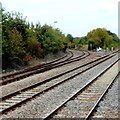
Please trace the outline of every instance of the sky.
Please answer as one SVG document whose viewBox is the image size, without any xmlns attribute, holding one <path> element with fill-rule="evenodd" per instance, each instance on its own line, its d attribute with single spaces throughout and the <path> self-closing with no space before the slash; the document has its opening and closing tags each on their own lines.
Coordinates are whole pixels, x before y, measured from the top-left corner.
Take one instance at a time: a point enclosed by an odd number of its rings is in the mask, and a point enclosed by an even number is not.
<svg viewBox="0 0 120 120">
<path fill-rule="evenodd" d="M 70 34 L 74 37 L 79 37 L 86 36 L 88 32 L 94 29 L 99 28 L 105 28 L 118 35 L 118 4 L 119 0 L 0 0 L 0 1 L 5 9 L 10 12 L 18 12 L 22 13 L 25 18 L 27 15 L 27 20 L 28 22 L 32 22 L 35 24 L 39 22 L 40 22 L 41 25 L 47 24 L 52 26 L 55 28 L 59 28 L 65 35 Z M 55 23 L 53 22 L 58 21 Z"/>
</svg>

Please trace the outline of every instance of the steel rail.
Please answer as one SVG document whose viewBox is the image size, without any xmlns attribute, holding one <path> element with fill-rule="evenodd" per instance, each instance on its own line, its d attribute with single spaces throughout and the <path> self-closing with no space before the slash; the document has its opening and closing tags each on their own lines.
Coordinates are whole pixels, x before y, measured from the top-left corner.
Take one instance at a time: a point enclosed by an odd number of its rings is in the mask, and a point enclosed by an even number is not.
<svg viewBox="0 0 120 120">
<path fill-rule="evenodd" d="M 117 77 L 120 73 L 119 71 L 118 73 L 114 80 L 109 83 L 109 84 L 103 93 L 97 101 L 91 110 L 86 117 L 85 120 L 87 120 L 91 117 L 92 113 L 93 113 L 100 102 L 107 92 L 116 79 Z"/>
<path fill-rule="evenodd" d="M 61 59 L 65 58 L 67 55 L 64 56 L 56 60 L 54 60 L 50 62 L 37 65 L 25 68 L 25 69 L 12 73 L 5 75 L 1 76 L 2 79 L 4 79 L 15 75 L 20 74 L 25 72 L 34 70 L 44 66 L 46 66 L 50 64 L 60 60 Z M 67 59 L 64 61 L 71 59 L 72 61 L 71 57 L 73 57 L 73 53 L 70 51 L 68 52 L 72 54 L 68 59 Z M 78 58 L 84 55 L 83 53 L 81 56 L 75 57 Z M 114 53 L 117 51 L 112 52 Z M 82 51 L 84 50 L 79 50 Z M 75 59 L 74 57 L 73 59 Z M 61 63 L 60 61 L 59 63 Z M 118 51 L 119 51 L 119 50 L 118 49 Z"/>
<path fill-rule="evenodd" d="M 7 85 L 5 84 L 10 83 L 21 79 L 27 77 L 31 75 L 36 74 L 47 71 L 48 70 L 61 66 L 66 65 L 64 64 L 69 64 L 69 63 L 77 61 L 86 57 L 90 55 L 88 52 L 88 55 L 84 56 L 85 55 L 84 51 L 83 53 L 80 57 L 79 55 L 79 59 L 78 57 L 73 59 L 69 59 L 64 61 L 61 61 L 57 63 L 50 64 L 46 66 L 43 66 L 42 68 L 35 70 L 27 72 L 24 73 L 19 75 L 19 76 L 13 78 L 7 79 L 9 80 L 4 80 L 0 82 L 0 85 Z M 85 57 L 82 57 L 83 56 Z"/>
<path fill-rule="evenodd" d="M 25 99 L 27 100 L 22 101 L 19 103 L 10 108 L 6 109 L 5 108 L 2 112 L 4 113 L 15 107 L 16 107 L 25 102 L 26 102 L 32 98 L 33 98 L 44 92 L 45 92 L 59 85 L 72 78 L 73 78 L 78 75 L 86 71 L 85 69 L 84 71 L 77 73 L 67 78 L 62 81 L 57 83 L 50 87 L 45 89 L 38 93 L 29 98 Z M 10 95 L 9 98 L 7 95 L 6 99 L 8 97 L 9 99 Z M 90 69 L 89 67 L 87 70 Z M 100 61 L 99 65 L 101 63 Z M 94 66 L 96 66 L 95 64 Z M 14 93 L 13 95 L 15 95 Z M 98 64 L 97 63 L 97 65 L 98 65 Z M 32 85 L 32 87 L 33 87 L 33 86 Z M 24 91 L 24 90 L 23 89 L 23 91 Z M 19 93 L 19 92 L 18 91 L 18 93 Z"/>
<path fill-rule="evenodd" d="M 22 70 L 12 73 L 2 76 L 2 79 L 4 79 L 8 77 L 10 77 L 14 75 L 20 74 L 24 72 L 25 72 L 36 69 L 40 67 L 42 67 L 50 64 L 54 62 L 56 62 L 68 56 L 66 55 L 62 57 L 57 59 L 58 60 L 54 60 L 50 62 L 37 65 L 28 67 Z M 72 54 L 70 57 L 70 59 L 73 55 L 74 54 L 70 51 L 68 52 Z"/>
<path fill-rule="evenodd" d="M 85 85 L 79 90 L 65 101 L 58 106 L 46 116 L 42 119 L 44 120 L 47 120 L 51 118 L 53 115 L 54 117 L 54 114 L 68 102 L 76 96 L 85 89 L 91 84 L 99 77 L 102 75 L 108 70 L 117 62 L 119 61 L 119 59 L 117 60 L 105 69 L 102 73 L 98 74 L 98 76 L 91 81 L 89 82 Z M 88 119 L 93 111 L 100 101 L 99 101 L 95 104 L 95 105 L 93 109 L 91 110 L 89 114 L 85 120 L 89 120 Z M 110 87 L 107 87 L 105 92 L 103 93 L 106 93 L 107 89 L 108 88 Z M 103 96 L 99 99 L 100 100 L 101 100 L 101 99 Z"/>
<path fill-rule="evenodd" d="M 20 93 L 22 91 L 24 91 L 32 88 L 38 86 L 42 84 L 44 84 L 52 80 L 53 79 L 55 79 L 59 77 L 69 73 L 78 69 L 84 67 L 93 63 L 97 61 L 105 58 L 105 60 L 101 61 L 96 64 L 91 67 L 93 67 L 103 62 L 108 59 L 112 58 L 112 57 L 116 55 L 114 53 L 113 55 L 109 56 L 111 55 L 106 55 L 99 58 L 90 62 L 86 63 L 75 68 L 71 70 L 69 70 L 65 72 L 58 75 L 56 75 L 43 81 L 36 84 L 32 85 L 27 88 L 21 90 Z M 87 70 L 91 69 L 89 68 L 86 69 L 81 72 L 79 72 L 67 78 L 67 79 L 65 80 L 70 79 L 86 71 Z M 6 99 L 10 97 L 12 95 L 8 95 L 8 97 L 4 97 L 0 98 L 1 99 L 5 100 Z M 20 92 L 18 90 L 17 93 L 16 91 L 13 95 L 17 94 Z M 108 57 L 107 59 L 106 57 Z"/>
<path fill-rule="evenodd" d="M 50 62 L 49 63 L 39 64 L 39 65 L 32 66 L 19 71 L 2 76 L 3 81 L 6 78 L 12 77 L 16 75 L 18 75 L 27 72 L 33 71 L 37 69 L 44 68 L 55 62 L 56 62 L 64 58 L 67 56 L 62 57 L 58 59 Z M 66 60 L 72 57 L 73 57 L 73 53 L 71 51 L 68 52 L 72 55 L 68 58 Z M 0 83 L 2 85 L 2 83 Z M 3 84 L 5 84 L 3 83 Z"/>
</svg>

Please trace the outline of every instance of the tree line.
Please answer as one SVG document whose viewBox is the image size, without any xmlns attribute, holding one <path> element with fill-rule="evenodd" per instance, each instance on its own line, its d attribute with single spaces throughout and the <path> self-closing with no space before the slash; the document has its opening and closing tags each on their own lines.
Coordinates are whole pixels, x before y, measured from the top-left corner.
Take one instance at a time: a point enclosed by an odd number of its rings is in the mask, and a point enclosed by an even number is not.
<svg viewBox="0 0 120 120">
<path fill-rule="evenodd" d="M 7 67 L 13 63 L 16 63 L 20 65 L 26 65 L 31 58 L 39 58 L 43 57 L 47 54 L 52 52 L 54 54 L 61 50 L 65 51 L 66 47 L 67 39 L 65 35 L 58 29 L 55 29 L 51 26 L 44 24 L 46 25 L 41 26 L 40 23 L 35 24 L 27 22 L 25 18 L 23 18 L 22 14 L 18 13 L 13 13 L 5 12 L 3 9 L 2 11 L 2 52 L 2 57 L 3 61 L 2 62 L 3 68 Z"/>
<path fill-rule="evenodd" d="M 46 56 L 47 54 L 52 53 L 54 54 L 61 50 L 65 52 L 66 48 L 75 48 L 76 46 L 81 49 L 85 49 L 92 50 L 98 46 L 103 48 L 110 47 L 108 48 L 114 47 L 114 48 L 118 47 L 118 43 L 119 39 L 116 34 L 113 33 L 103 28 L 98 28 L 89 32 L 86 37 L 78 37 L 74 38 L 70 33 L 66 37 L 57 27 L 56 29 L 46 24 L 42 26 L 39 22 L 35 24 L 27 22 L 26 20 L 21 13 L 11 13 L 7 12 L 3 9 L 1 10 L 2 18 L 2 60 L 2 65 L 4 69 L 13 63 L 17 63 L 19 65 L 27 65 L 28 61 L 32 58 L 42 58 Z M 90 44 L 92 44 L 92 48 L 90 48 Z"/>
<path fill-rule="evenodd" d="M 110 50 L 113 48 L 114 49 L 118 48 L 120 44 L 120 40 L 116 34 L 104 28 L 99 28 L 95 29 L 91 30 L 93 31 L 88 32 L 86 36 L 82 37 L 79 37 L 73 38 L 72 35 L 69 34 L 68 37 L 71 39 L 69 44 L 71 45 L 69 46 L 75 48 L 76 45 L 79 49 L 94 50 L 95 50 L 100 47 L 100 48 L 104 49 L 108 48 Z"/>
</svg>

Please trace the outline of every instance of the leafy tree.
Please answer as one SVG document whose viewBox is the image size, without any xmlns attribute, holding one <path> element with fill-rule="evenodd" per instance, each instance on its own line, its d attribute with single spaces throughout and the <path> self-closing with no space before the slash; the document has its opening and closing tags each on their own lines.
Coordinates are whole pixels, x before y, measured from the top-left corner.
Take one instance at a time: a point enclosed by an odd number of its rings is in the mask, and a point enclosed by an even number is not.
<svg viewBox="0 0 120 120">
<path fill-rule="evenodd" d="M 67 37 L 68 41 L 70 41 L 72 43 L 74 39 L 72 35 L 70 34 L 68 34 Z"/>
<path fill-rule="evenodd" d="M 30 57 L 43 57 L 46 53 L 51 52 L 55 52 L 64 48 L 64 46 L 62 41 L 61 39 L 65 36 L 58 30 L 53 30 L 53 28 L 49 26 L 45 25 L 44 25 L 42 29 L 40 23 L 38 23 L 35 25 L 34 26 L 32 22 L 31 24 L 25 21 L 27 20 L 21 16 L 23 15 L 19 13 L 13 13 L 5 12 L 5 10 L 3 9 L 1 9 L 2 21 L 2 26 L 3 34 L 1 34 L 2 36 L 2 46 L 3 68 L 7 67 L 8 63 L 11 66 L 12 63 L 23 64 L 23 63 L 28 61 L 32 58 Z M 1 26 L 0 29 L 1 31 Z M 45 31 L 46 30 L 48 31 Z"/>
<path fill-rule="evenodd" d="M 82 37 L 81 36 L 79 43 L 80 44 L 88 44 L 88 40 L 86 36 Z"/>
<path fill-rule="evenodd" d="M 37 36 L 33 28 L 25 30 L 27 31 L 27 45 L 26 50 L 28 54 L 34 57 L 41 57 L 42 56 L 41 53 L 42 49 L 41 51 L 41 46 L 40 42 L 38 42 Z"/>
<path fill-rule="evenodd" d="M 9 40 L 7 40 L 3 39 L 2 50 L 3 58 L 4 62 L 3 60 L 3 66 L 5 66 L 9 63 L 10 64 L 12 62 L 20 63 L 21 65 L 23 56 L 25 53 L 22 43 L 22 35 L 16 30 L 11 30 L 13 31 L 8 31 L 8 34 Z"/>
<path fill-rule="evenodd" d="M 72 35 L 71 34 L 67 34 L 67 38 L 66 36 L 68 45 L 69 48 L 74 48 L 75 46 L 74 39 Z"/>
<path fill-rule="evenodd" d="M 51 26 L 45 25 L 43 26 L 42 26 L 39 32 L 38 37 L 40 43 L 41 41 L 42 47 L 42 48 L 45 52 L 46 54 L 51 52 L 56 53 L 60 50 L 61 50 L 65 47 L 64 46 L 65 35 L 62 34 L 59 29 L 53 29 Z"/>
<path fill-rule="evenodd" d="M 111 43 L 112 45 L 112 46 L 116 47 L 116 43 L 118 42 L 118 38 L 114 33 L 110 33 L 112 32 L 105 30 L 107 29 L 102 28 L 98 28 L 96 29 L 95 29 L 91 31 L 87 34 L 87 38 L 88 38 L 89 45 L 88 49 L 90 50 L 91 49 L 96 49 L 96 47 L 100 47 L 104 49 L 107 47 L 111 48 Z M 92 48 L 90 48 L 90 45 L 92 45 Z"/>
<path fill-rule="evenodd" d="M 16 62 L 21 64 L 22 63 L 22 59 L 25 54 L 24 48 L 23 45 L 24 45 L 23 42 L 23 38 L 22 33 L 17 25 L 19 25 L 17 21 L 16 20 L 18 17 L 18 15 L 16 14 L 11 13 L 11 15 L 9 12 L 5 12 L 3 8 L 2 10 L 2 28 L 3 32 L 2 33 L 2 50 L 3 62 L 2 60 L 3 64 L 3 68 L 4 67 L 8 64 L 13 63 L 11 62 Z M 20 28 L 23 29 L 22 27 L 24 26 L 24 25 Z"/>
</svg>

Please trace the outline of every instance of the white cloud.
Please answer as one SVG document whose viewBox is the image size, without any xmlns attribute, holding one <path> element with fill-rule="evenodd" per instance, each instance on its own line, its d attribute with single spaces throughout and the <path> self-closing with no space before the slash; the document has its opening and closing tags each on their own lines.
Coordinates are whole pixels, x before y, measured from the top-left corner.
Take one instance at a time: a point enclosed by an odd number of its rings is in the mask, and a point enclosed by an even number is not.
<svg viewBox="0 0 120 120">
<path fill-rule="evenodd" d="M 75 36 L 79 36 L 79 32 L 80 30 L 80 35 L 82 34 L 84 35 L 92 29 L 93 29 L 96 27 L 106 27 L 109 29 L 114 30 L 117 34 L 117 20 L 118 0 L 2 0 L 0 1 L 4 4 L 3 5 L 7 10 L 8 11 L 17 11 L 23 13 L 24 16 L 27 16 L 27 19 L 32 22 L 32 21 L 35 22 L 40 21 L 41 24 L 43 24 L 47 23 L 51 25 L 53 25 L 55 20 L 56 20 L 59 22 L 55 25 L 58 27 L 65 33 L 69 33 L 69 32 Z"/>
</svg>

